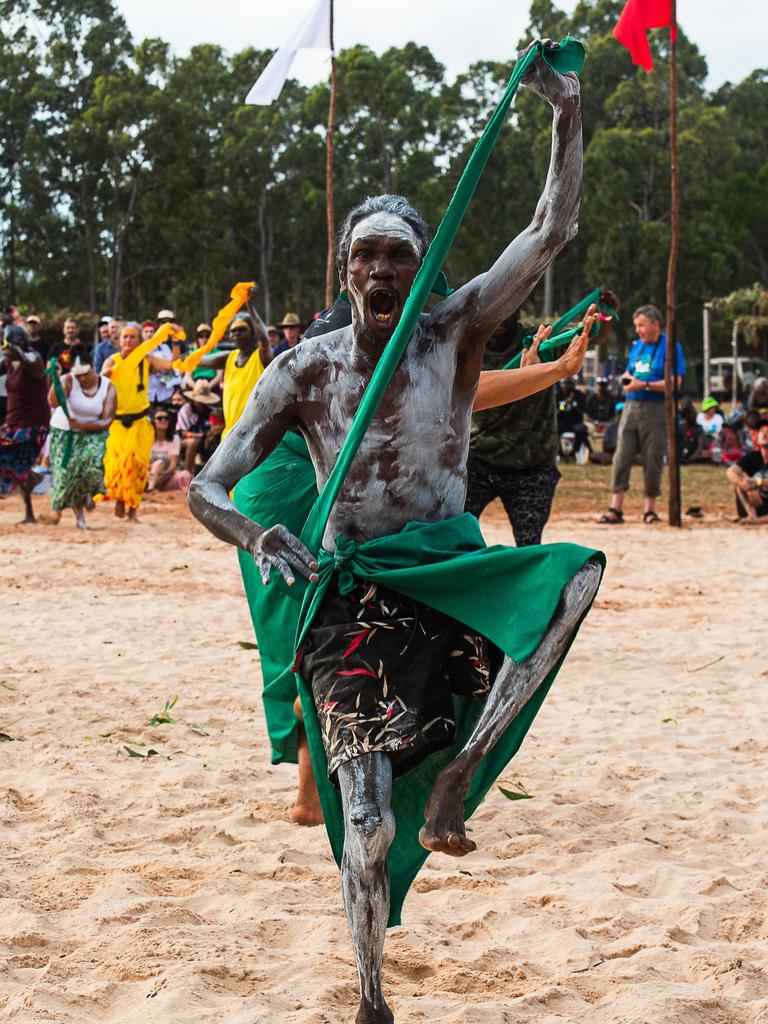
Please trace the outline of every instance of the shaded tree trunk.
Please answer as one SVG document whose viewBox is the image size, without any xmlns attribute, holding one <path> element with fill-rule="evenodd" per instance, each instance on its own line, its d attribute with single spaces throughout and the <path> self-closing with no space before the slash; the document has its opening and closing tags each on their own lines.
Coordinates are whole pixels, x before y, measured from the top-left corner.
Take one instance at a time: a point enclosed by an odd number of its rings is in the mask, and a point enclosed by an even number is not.
<svg viewBox="0 0 768 1024">
<path fill-rule="evenodd" d="M 86 260 L 88 280 L 88 290 L 87 303 L 91 313 L 97 313 L 97 276 L 95 244 L 91 210 L 84 177 L 82 177 L 79 184 L 80 202 L 86 251 Z"/>
<path fill-rule="evenodd" d="M 266 209 L 267 195 L 266 188 L 260 189 L 258 204 L 259 254 L 259 268 L 261 300 L 265 322 L 270 323 L 272 319 L 272 304 L 268 269 L 272 253 L 271 225 L 267 225 Z"/>
</svg>

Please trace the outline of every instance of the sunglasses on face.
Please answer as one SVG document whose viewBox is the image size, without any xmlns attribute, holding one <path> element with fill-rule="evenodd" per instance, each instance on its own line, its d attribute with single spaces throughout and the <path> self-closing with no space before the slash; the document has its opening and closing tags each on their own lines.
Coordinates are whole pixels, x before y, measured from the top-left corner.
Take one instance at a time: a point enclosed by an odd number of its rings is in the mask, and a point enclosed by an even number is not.
<svg viewBox="0 0 768 1024">
<path fill-rule="evenodd" d="M 235 334 L 248 333 L 247 328 L 241 327 L 235 327 L 237 328 L 232 328 L 230 333 Z"/>
<path fill-rule="evenodd" d="M 197 337 L 202 337 L 207 338 L 211 337 L 210 332 L 197 332 Z"/>
<path fill-rule="evenodd" d="M 159 415 L 155 417 L 155 421 L 158 422 L 167 422 L 169 421 L 169 417 L 164 415 Z"/>
</svg>

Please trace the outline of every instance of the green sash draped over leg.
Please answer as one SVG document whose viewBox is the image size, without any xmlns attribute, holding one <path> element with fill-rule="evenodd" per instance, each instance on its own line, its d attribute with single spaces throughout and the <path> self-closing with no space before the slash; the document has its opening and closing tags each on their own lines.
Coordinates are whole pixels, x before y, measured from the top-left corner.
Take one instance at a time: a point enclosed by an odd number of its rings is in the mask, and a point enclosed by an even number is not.
<svg viewBox="0 0 768 1024">
<path fill-rule="evenodd" d="M 400 533 L 356 545 L 347 538 L 339 537 L 335 554 L 320 552 L 320 583 L 307 592 L 311 604 L 301 619 L 299 639 L 303 638 L 334 574 L 338 571 L 340 590 L 351 589 L 353 575 L 385 586 L 439 610 L 485 636 L 518 663 L 534 652 L 545 636 L 565 586 L 591 557 L 606 565 L 602 553 L 569 543 L 515 548 L 500 546 L 486 547 L 476 518 L 467 513 L 436 524 L 410 523 Z M 388 856 L 391 884 L 390 926 L 400 924 L 402 905 L 410 885 L 429 854 L 418 842 L 418 833 L 424 822 L 424 809 L 438 772 L 454 759 L 471 734 L 484 705 L 480 699 L 453 695 L 456 736 L 454 745 L 433 754 L 394 781 L 391 806 L 396 820 L 396 833 Z M 465 821 L 475 811 L 500 773 L 516 753 L 547 694 L 578 630 L 577 624 L 561 659 L 476 770 L 464 806 Z M 340 791 L 327 778 L 327 763 L 313 697 L 305 681 L 297 675 L 308 741 L 327 830 L 335 858 L 340 865 L 344 839 L 344 825 Z"/>
</svg>

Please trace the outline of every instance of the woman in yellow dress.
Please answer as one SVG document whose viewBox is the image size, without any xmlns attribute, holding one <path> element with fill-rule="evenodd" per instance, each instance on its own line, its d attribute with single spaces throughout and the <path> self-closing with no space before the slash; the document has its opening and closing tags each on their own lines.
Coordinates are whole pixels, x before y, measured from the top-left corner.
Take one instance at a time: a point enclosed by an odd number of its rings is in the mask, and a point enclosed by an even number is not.
<svg viewBox="0 0 768 1024">
<path fill-rule="evenodd" d="M 142 341 L 139 323 L 129 322 L 123 326 L 119 340 L 119 352 L 109 357 L 103 364 L 102 375 L 110 378 L 117 393 L 117 410 L 109 431 L 104 462 L 104 477 L 107 497 L 115 500 L 115 514 L 122 518 L 128 509 L 129 520 L 137 521 L 137 514 L 147 482 L 154 431 L 149 418 L 149 401 L 147 387 L 150 370 L 163 371 L 172 369 L 173 360 L 178 358 L 178 347 L 174 345 L 173 359 L 165 359 L 150 353 L 142 356 L 139 360 L 128 358 Z"/>
</svg>

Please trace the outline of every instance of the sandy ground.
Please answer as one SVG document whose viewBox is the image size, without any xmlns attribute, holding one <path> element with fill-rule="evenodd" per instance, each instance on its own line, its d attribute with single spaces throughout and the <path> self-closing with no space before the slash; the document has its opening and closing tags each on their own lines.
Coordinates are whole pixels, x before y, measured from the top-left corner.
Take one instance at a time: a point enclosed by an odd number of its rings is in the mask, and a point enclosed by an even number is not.
<svg viewBox="0 0 768 1024">
<path fill-rule="evenodd" d="M 300 830 L 287 820 L 295 770 L 268 766 L 256 652 L 238 645 L 253 639 L 234 556 L 189 518 L 178 495 L 148 505 L 140 526 L 117 523 L 105 507 L 93 514 L 93 531 L 83 536 L 66 519 L 60 527 L 17 528 L 18 498 L 1 503 L 3 628 L 0 698 L 0 756 L 0 1020 L 22 1024 L 205 1024 L 345 1024 L 355 1015 L 356 985 L 334 867 L 322 829 Z M 698 523 L 682 531 L 638 525 L 600 529 L 586 516 L 553 520 L 546 538 L 605 547 L 610 565 L 599 599 L 527 741 L 503 779 L 522 784 L 534 799 L 512 803 L 494 790 L 472 823 L 479 851 L 462 862 L 433 854 L 406 901 L 404 925 L 388 933 L 384 980 L 398 1024 L 440 1021 L 467 1024 L 731 1024 L 768 1021 L 767 805 L 768 679 L 765 639 L 767 531 Z M 510 539 L 497 509 L 483 521 L 490 541 Z M 147 725 L 175 694 L 174 724 Z"/>
</svg>

